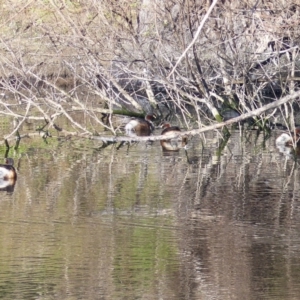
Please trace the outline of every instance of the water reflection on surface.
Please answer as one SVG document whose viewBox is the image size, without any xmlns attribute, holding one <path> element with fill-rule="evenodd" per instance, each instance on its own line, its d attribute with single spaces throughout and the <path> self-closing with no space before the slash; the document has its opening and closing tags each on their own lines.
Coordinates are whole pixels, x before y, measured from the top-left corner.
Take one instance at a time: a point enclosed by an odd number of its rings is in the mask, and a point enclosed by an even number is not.
<svg viewBox="0 0 300 300">
<path fill-rule="evenodd" d="M 300 293 L 300 242 L 299 163 L 279 152 L 274 145 L 276 135 L 264 143 L 262 137 L 247 133 L 242 139 L 238 133 L 233 133 L 223 151 L 217 150 L 221 142 L 217 134 L 209 133 L 201 141 L 195 138 L 191 140 L 187 152 L 163 153 L 158 143 L 148 144 L 136 144 L 119 148 L 112 145 L 100 151 L 95 150 L 100 145 L 69 141 L 48 149 L 33 149 L 14 158 L 18 163 L 18 179 L 13 192 L 1 191 L 0 244 L 0 291 L 2 299 L 296 299 Z"/>
</svg>

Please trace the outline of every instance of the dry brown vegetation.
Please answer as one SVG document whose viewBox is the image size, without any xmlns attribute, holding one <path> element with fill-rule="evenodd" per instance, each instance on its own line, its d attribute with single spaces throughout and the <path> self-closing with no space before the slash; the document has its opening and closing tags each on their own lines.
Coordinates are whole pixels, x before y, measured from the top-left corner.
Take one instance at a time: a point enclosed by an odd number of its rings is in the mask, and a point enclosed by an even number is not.
<svg viewBox="0 0 300 300">
<path fill-rule="evenodd" d="M 210 1 L 189 0 L 185 1 L 134 0 L 130 1 L 66 1 L 62 0 L 12 1 L 2 0 L 1 4 L 1 94 L 1 114 L 18 119 L 16 130 L 26 119 L 47 120 L 47 127 L 62 128 L 62 116 L 68 119 L 76 133 L 90 135 L 100 132 L 104 127 L 117 134 L 114 119 L 103 120 L 101 113 L 141 114 L 154 111 L 164 118 L 168 114 L 177 115 L 187 128 L 198 128 L 255 110 L 286 95 L 293 95 L 298 89 L 299 71 L 299 57 L 298 53 L 300 0 L 250 1 L 213 1 L 217 4 L 212 9 Z M 297 100 L 279 108 L 253 117 L 262 128 L 267 122 L 277 123 L 279 119 L 284 126 L 293 126 L 295 114 L 298 108 Z M 203 28 L 198 28 L 206 17 Z M 189 50 L 183 55 L 189 45 Z"/>
</svg>

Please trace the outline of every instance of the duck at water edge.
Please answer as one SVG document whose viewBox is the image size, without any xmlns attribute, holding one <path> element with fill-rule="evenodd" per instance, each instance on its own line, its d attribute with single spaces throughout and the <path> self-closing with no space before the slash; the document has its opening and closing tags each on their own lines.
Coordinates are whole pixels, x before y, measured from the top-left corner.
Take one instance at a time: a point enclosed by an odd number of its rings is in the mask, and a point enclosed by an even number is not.
<svg viewBox="0 0 300 300">
<path fill-rule="evenodd" d="M 14 193 L 12 192 L 14 192 L 14 188 L 15 186 L 16 180 L 12 179 L 4 180 L 1 178 L 0 179 L 0 192 Z"/>
<path fill-rule="evenodd" d="M 161 140 L 160 143 L 164 151 L 179 151 L 179 149 L 184 148 L 186 147 L 187 143 L 187 137 L 183 136 L 184 137 L 178 137 L 167 140 Z M 162 126 L 163 130 L 161 133 L 161 135 L 170 136 L 181 132 L 180 128 L 177 126 L 172 126 L 168 123 L 164 123 Z"/>
<path fill-rule="evenodd" d="M 279 146 L 289 146 L 293 147 L 295 146 L 299 147 L 300 145 L 300 128 L 296 128 L 294 132 L 288 133 L 282 133 L 276 140 L 276 145 Z"/>
<path fill-rule="evenodd" d="M 12 158 L 6 158 L 6 164 L 0 164 L 0 179 L 3 180 L 11 180 L 15 181 L 17 178 L 17 174 L 15 169 L 13 165 L 14 163 L 14 162 Z"/>
<path fill-rule="evenodd" d="M 129 121 L 125 126 L 125 131 L 127 135 L 132 136 L 148 136 L 153 132 L 155 128 L 153 122 L 156 118 L 157 117 L 153 114 L 154 115 L 147 115 L 146 114 L 145 119 L 138 119 L 136 118 Z"/>
</svg>

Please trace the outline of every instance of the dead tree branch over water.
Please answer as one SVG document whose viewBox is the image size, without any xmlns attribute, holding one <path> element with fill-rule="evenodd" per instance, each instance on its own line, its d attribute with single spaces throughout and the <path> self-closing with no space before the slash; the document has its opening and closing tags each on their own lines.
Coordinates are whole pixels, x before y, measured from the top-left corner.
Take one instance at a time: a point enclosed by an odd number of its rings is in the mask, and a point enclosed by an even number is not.
<svg viewBox="0 0 300 300">
<path fill-rule="evenodd" d="M 218 123 L 201 128 L 185 131 L 171 135 L 160 135 L 144 137 L 113 136 L 96 136 L 92 135 L 87 132 L 84 132 L 80 134 L 76 132 L 70 132 L 62 129 L 58 130 L 64 135 L 74 136 L 84 138 L 101 141 L 105 143 L 109 142 L 113 143 L 122 142 L 140 142 L 155 141 L 172 139 L 177 137 L 186 136 L 194 136 L 212 130 L 216 130 L 235 123 L 240 122 L 246 119 L 254 116 L 258 116 L 263 113 L 269 110 L 278 108 L 282 105 L 284 105 L 290 101 L 300 97 L 300 90 L 290 95 L 286 96 L 281 99 L 277 100 L 273 102 L 237 117 L 224 122 Z M 41 133 L 34 133 L 30 134 L 25 134 L 21 136 L 13 137 L 11 133 L 6 139 L 0 143 L 1 144 L 7 143 L 7 141 L 34 136 L 41 136 Z"/>
<path fill-rule="evenodd" d="M 96 136 L 90 137 L 91 139 L 104 141 L 105 142 L 123 142 L 146 141 L 155 141 L 171 139 L 176 137 L 185 136 L 192 136 L 209 131 L 219 129 L 225 126 L 227 126 L 235 123 L 240 122 L 246 119 L 254 116 L 258 116 L 263 113 L 271 109 L 275 109 L 282 105 L 283 105 L 296 98 L 300 97 L 300 91 L 284 97 L 283 98 L 271 103 L 244 114 L 238 117 L 230 119 L 230 120 L 223 122 L 207 126 L 197 129 L 186 131 L 172 135 L 171 134 L 167 136 L 163 135 L 156 136 L 142 137 L 125 137 L 121 136 L 117 137 L 106 137 L 104 136 L 100 137 Z"/>
</svg>

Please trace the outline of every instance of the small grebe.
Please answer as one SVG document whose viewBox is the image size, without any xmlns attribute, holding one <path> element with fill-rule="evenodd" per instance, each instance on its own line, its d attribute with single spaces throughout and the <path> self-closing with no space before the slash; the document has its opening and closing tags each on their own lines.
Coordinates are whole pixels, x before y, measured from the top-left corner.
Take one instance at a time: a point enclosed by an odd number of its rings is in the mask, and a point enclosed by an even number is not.
<svg viewBox="0 0 300 300">
<path fill-rule="evenodd" d="M 164 151 L 179 151 L 180 148 L 185 148 L 185 147 L 187 144 L 187 137 L 183 136 L 183 137 L 174 138 L 167 140 L 161 140 L 160 143 Z M 161 134 L 162 135 L 166 135 L 166 136 L 175 134 L 181 132 L 180 128 L 177 126 L 172 126 L 168 123 L 164 123 L 162 126 L 163 130 Z"/>
<path fill-rule="evenodd" d="M 15 185 L 16 181 L 15 179 L 11 179 L 5 180 L 2 178 L 0 178 L 0 192 L 4 192 L 5 191 L 9 193 L 12 193 L 14 190 Z"/>
<path fill-rule="evenodd" d="M 155 128 L 153 122 L 156 118 L 157 117 L 153 114 L 154 115 L 147 115 L 146 114 L 145 119 L 133 119 L 128 122 L 125 127 L 126 134 L 130 136 L 134 135 L 139 136 L 148 136 L 152 133 Z"/>
<path fill-rule="evenodd" d="M 6 180 L 10 180 L 10 179 L 14 180 L 17 178 L 17 174 L 14 167 L 13 166 L 14 162 L 12 158 L 6 158 L 6 164 L 0 164 L 0 179 Z"/>
<path fill-rule="evenodd" d="M 300 146 L 300 128 L 298 127 L 299 128 L 295 128 L 295 131 L 290 133 L 291 134 L 286 133 L 282 133 L 276 140 L 276 145 L 292 146 L 297 145 L 295 146 Z"/>
</svg>

